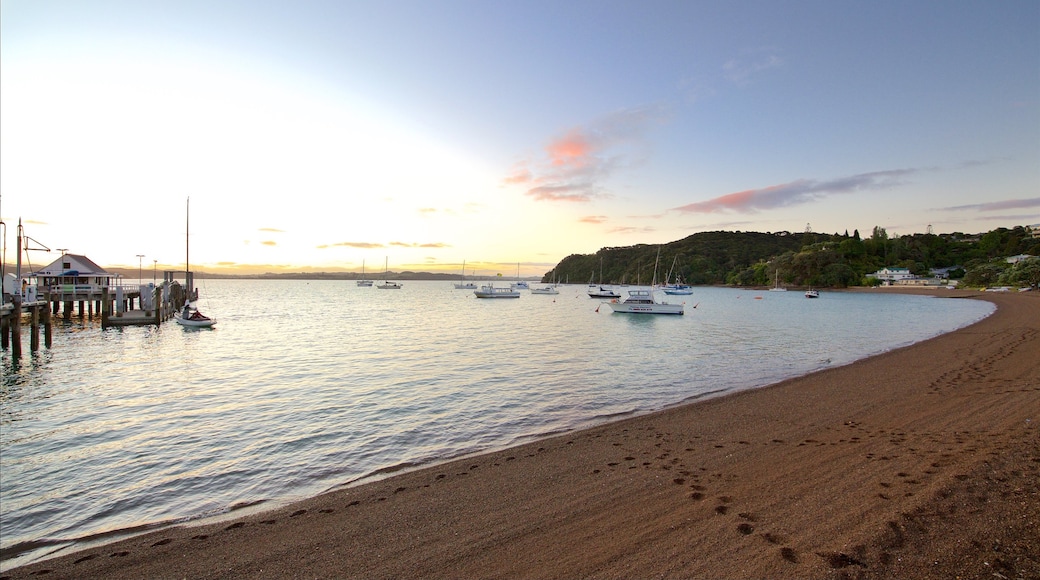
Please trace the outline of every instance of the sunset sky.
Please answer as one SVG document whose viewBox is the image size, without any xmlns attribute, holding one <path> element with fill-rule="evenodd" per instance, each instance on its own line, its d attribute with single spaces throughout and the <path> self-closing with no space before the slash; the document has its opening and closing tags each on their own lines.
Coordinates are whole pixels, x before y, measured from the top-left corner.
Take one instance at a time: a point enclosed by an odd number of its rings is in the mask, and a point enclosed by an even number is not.
<svg viewBox="0 0 1040 580">
<path fill-rule="evenodd" d="M 667 242 L 711 230 L 853 232 L 884 226 L 890 234 L 968 232 L 1040 223 L 1040 3 L 1035 0 L 969 1 L 493 1 L 112 1 L 4 0 L 0 7 L 0 216 L 7 226 L 8 262 L 13 263 L 15 225 L 52 250 L 62 247 L 107 267 L 149 267 L 184 268 L 185 206 L 190 195 L 191 266 L 193 270 L 252 272 L 366 270 L 377 277 L 387 259 L 391 270 L 458 270 L 465 259 L 468 273 L 542 275 L 568 254 L 594 252 L 602 247 Z M 51 263 L 59 254 L 33 252 L 34 265 Z"/>
</svg>

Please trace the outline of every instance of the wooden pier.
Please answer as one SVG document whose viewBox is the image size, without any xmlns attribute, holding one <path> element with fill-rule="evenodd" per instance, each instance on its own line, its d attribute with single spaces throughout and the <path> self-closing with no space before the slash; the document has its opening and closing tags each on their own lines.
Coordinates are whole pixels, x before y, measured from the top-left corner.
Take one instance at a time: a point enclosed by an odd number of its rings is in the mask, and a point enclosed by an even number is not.
<svg viewBox="0 0 1040 580">
<path fill-rule="evenodd" d="M 175 278 L 179 275 L 184 276 L 185 272 L 165 272 L 162 284 L 110 286 L 70 285 L 46 287 L 42 296 L 40 292 L 16 293 L 5 297 L 5 303 L 0 306 L 0 349 L 10 349 L 13 358 L 20 358 L 22 351 L 22 326 L 27 321 L 30 327 L 29 336 L 30 350 L 34 352 L 40 348 L 41 329 L 46 349 L 51 347 L 53 334 L 53 317 L 60 314 L 64 320 L 70 320 L 77 311 L 79 318 L 100 316 L 102 329 L 128 326 L 159 325 L 168 320 L 183 307 L 190 294 Z M 189 271 L 186 277 L 187 288 L 192 288 L 193 277 Z"/>
</svg>

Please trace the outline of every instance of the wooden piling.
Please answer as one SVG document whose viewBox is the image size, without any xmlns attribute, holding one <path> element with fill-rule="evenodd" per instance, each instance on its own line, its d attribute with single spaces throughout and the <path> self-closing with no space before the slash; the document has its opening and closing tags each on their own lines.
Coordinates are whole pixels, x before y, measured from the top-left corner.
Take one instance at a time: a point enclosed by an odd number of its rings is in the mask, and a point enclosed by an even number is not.
<svg viewBox="0 0 1040 580">
<path fill-rule="evenodd" d="M 44 346 L 49 349 L 52 347 L 52 338 L 53 334 L 52 327 L 52 321 L 50 309 L 45 304 L 41 309 L 42 321 L 44 329 Z"/>
<path fill-rule="evenodd" d="M 40 336 L 39 330 L 40 322 L 40 308 L 38 304 L 34 304 L 30 306 L 30 348 L 31 352 L 35 352 L 39 350 Z"/>
<path fill-rule="evenodd" d="M 22 299 L 19 292 L 15 292 L 13 298 L 13 305 L 14 309 L 11 324 L 11 349 L 12 359 L 17 359 L 21 357 L 21 328 L 20 330 L 21 306 Z"/>
<path fill-rule="evenodd" d="M 102 307 L 101 311 L 102 323 L 102 329 L 106 329 L 109 325 L 108 321 L 110 313 L 109 288 L 106 286 L 102 288 Z"/>
</svg>

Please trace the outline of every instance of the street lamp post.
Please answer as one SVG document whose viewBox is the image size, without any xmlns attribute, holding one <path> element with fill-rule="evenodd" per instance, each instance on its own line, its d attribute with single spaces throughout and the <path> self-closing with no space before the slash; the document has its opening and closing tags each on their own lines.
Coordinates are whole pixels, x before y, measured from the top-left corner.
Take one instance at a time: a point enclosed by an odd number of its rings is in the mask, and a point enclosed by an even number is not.
<svg viewBox="0 0 1040 580">
<path fill-rule="evenodd" d="M 155 285 L 156 281 L 156 277 L 157 259 L 153 259 L 153 285 Z"/>
<path fill-rule="evenodd" d="M 139 259 L 139 275 L 138 279 L 140 285 L 143 281 L 142 276 L 142 260 L 144 256 L 139 254 L 140 255 L 136 255 Z"/>
</svg>

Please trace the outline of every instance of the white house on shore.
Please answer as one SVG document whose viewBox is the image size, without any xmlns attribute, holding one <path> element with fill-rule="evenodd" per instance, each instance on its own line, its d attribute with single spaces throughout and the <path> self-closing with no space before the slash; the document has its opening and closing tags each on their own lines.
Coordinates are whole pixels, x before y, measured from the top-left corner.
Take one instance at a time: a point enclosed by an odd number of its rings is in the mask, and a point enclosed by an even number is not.
<svg viewBox="0 0 1040 580">
<path fill-rule="evenodd" d="M 906 280 L 911 280 L 916 277 L 910 273 L 909 268 L 886 267 L 867 275 L 877 279 L 886 285 L 891 285 L 895 283 L 899 283 Z"/>
</svg>

